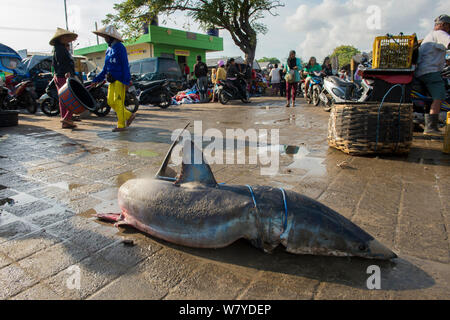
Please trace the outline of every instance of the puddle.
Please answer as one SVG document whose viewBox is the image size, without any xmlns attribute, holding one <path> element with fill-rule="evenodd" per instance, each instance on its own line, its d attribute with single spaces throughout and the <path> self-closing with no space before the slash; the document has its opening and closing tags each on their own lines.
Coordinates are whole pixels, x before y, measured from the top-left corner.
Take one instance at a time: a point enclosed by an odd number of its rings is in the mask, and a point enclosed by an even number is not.
<svg viewBox="0 0 450 320">
<path fill-rule="evenodd" d="M 74 143 L 64 143 L 60 146 L 63 147 L 74 146 L 78 146 L 78 144 Z"/>
<path fill-rule="evenodd" d="M 326 166 L 322 163 L 326 160 L 323 158 L 311 156 L 311 152 L 304 146 L 292 148 L 292 146 L 289 146 L 290 151 L 297 151 L 293 154 L 294 162 L 287 166 L 287 169 L 298 169 L 305 170 L 309 176 L 322 176 L 326 174 Z M 285 154 L 289 154 L 286 150 Z"/>
<path fill-rule="evenodd" d="M 77 215 L 85 218 L 92 218 L 93 216 L 93 215 L 97 214 L 97 211 L 94 209 L 90 209 L 86 211 L 79 214 Z"/>
<path fill-rule="evenodd" d="M 131 171 L 120 174 L 116 178 L 116 186 L 119 187 L 120 187 L 129 180 L 137 178 L 136 177 L 136 175 Z"/>
<path fill-rule="evenodd" d="M 50 184 L 49 186 L 57 187 L 65 190 L 70 191 L 81 187 L 85 185 L 81 184 L 72 183 L 64 182 L 57 182 L 59 183 Z"/>
<path fill-rule="evenodd" d="M 216 124 L 231 125 L 240 125 L 243 123 L 241 122 L 234 121 L 231 121 L 227 122 L 216 122 Z"/>
<path fill-rule="evenodd" d="M 129 150 L 128 155 L 131 155 L 143 157 L 157 157 L 159 154 L 155 152 L 148 150 L 138 150 L 134 151 L 130 151 Z"/>
</svg>

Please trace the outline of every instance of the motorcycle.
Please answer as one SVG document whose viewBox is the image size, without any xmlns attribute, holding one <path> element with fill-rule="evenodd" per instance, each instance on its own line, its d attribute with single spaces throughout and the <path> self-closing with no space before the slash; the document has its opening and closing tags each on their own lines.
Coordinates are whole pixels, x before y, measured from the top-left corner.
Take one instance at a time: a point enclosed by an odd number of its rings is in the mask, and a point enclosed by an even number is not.
<svg viewBox="0 0 450 320">
<path fill-rule="evenodd" d="M 308 92 L 309 93 L 305 94 L 306 90 L 306 80 L 304 83 L 302 82 L 301 88 L 307 103 L 310 104 L 312 103 L 314 106 L 318 106 L 320 103 L 320 99 L 319 97 L 322 91 L 323 81 L 323 77 L 321 73 L 322 72 L 312 72 L 314 73 L 310 73 L 311 78 L 310 79 L 308 88 Z"/>
<path fill-rule="evenodd" d="M 424 83 L 419 80 L 415 78 L 412 83 L 411 98 L 413 105 L 414 119 L 413 121 L 416 128 L 419 126 L 424 124 L 424 117 L 425 113 L 429 113 L 433 99 L 430 94 Z M 441 74 L 445 82 L 447 94 L 446 96 L 446 100 L 442 102 L 440 111 L 439 120 L 441 123 L 445 123 L 446 121 L 447 112 L 450 112 L 450 93 L 449 74 L 450 68 L 446 67 Z"/>
<path fill-rule="evenodd" d="M 134 83 L 135 88 L 134 90 L 134 94 L 137 98 L 136 97 L 136 102 L 144 105 L 149 104 L 158 106 L 162 109 L 168 108 L 171 104 L 173 95 L 170 89 L 169 82 L 168 80 L 157 80 L 155 81 L 138 81 Z"/>
<path fill-rule="evenodd" d="M 351 82 L 343 80 L 336 76 L 329 76 L 324 78 L 323 85 L 323 89 L 319 96 L 320 101 L 325 105 L 325 111 L 330 111 L 332 106 L 336 103 L 357 102 L 364 102 L 368 100 L 373 90 L 373 85 L 374 81 L 367 79 L 362 79 L 361 82 Z"/>
<path fill-rule="evenodd" d="M 60 112 L 58 99 L 59 101 L 58 94 L 56 85 L 53 78 L 48 84 L 45 90 L 45 92 L 38 100 L 38 104 L 40 105 L 41 111 L 45 114 L 50 117 L 59 115 Z"/>
<path fill-rule="evenodd" d="M 13 76 L 8 76 L 5 80 L 5 85 L 3 91 L 6 89 L 7 93 L 3 92 L 3 96 L 0 107 L 3 110 L 12 110 L 27 109 L 29 113 L 34 114 L 37 110 L 37 99 L 33 84 L 31 80 L 21 80 Z"/>
<path fill-rule="evenodd" d="M 218 83 L 218 90 L 217 92 L 220 103 L 224 105 L 228 103 L 231 100 L 235 100 L 240 99 L 244 103 L 250 103 L 250 98 L 249 93 L 247 89 L 247 84 L 242 73 L 238 77 L 240 89 L 233 84 L 231 80 L 224 80 L 226 81 L 220 80 Z"/>
</svg>

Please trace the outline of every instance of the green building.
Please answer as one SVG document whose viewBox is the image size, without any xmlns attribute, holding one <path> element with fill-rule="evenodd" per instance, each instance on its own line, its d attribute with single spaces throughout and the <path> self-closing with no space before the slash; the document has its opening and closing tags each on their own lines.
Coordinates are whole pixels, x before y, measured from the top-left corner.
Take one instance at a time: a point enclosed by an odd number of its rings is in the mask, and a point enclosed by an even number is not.
<svg viewBox="0 0 450 320">
<path fill-rule="evenodd" d="M 206 52 L 223 51 L 223 39 L 219 37 L 173 29 L 152 25 L 148 27 L 149 32 L 143 35 L 134 42 L 125 44 L 128 53 L 129 61 L 133 61 L 153 57 L 171 57 L 178 61 L 181 66 L 185 63 L 192 69 L 196 61 L 198 55 L 202 55 L 202 61 L 206 61 Z M 107 43 L 83 48 L 75 50 L 73 54 L 84 56 L 91 62 L 100 68 L 103 68 Z"/>
</svg>

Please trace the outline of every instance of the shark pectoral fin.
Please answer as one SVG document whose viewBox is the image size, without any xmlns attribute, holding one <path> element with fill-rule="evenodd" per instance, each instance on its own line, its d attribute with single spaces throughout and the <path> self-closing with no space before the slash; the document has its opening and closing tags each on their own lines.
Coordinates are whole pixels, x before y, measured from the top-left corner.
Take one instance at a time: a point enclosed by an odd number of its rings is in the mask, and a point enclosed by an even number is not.
<svg viewBox="0 0 450 320">
<path fill-rule="evenodd" d="M 122 218 L 120 213 L 107 213 L 103 214 L 95 214 L 94 216 L 100 219 L 101 220 L 112 222 L 116 222 L 121 220 Z"/>
</svg>

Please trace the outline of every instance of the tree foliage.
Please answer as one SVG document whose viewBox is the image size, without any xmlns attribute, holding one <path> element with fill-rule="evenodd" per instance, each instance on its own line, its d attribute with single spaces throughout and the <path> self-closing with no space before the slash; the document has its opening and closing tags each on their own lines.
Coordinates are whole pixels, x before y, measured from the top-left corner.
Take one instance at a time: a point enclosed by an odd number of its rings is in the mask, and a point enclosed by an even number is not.
<svg viewBox="0 0 450 320">
<path fill-rule="evenodd" d="M 121 30 L 127 38 L 134 38 L 140 35 L 144 23 L 149 23 L 160 14 L 170 15 L 177 11 L 184 11 L 205 30 L 212 27 L 228 30 L 234 42 L 244 53 L 248 64 L 254 60 L 257 43 L 257 34 L 267 32 L 267 27 L 260 21 L 267 13 L 276 16 L 275 9 L 285 5 L 277 0 L 126 0 L 114 5 L 115 14 L 108 14 L 103 23 L 108 24 L 113 24 Z"/>
<path fill-rule="evenodd" d="M 348 45 L 341 45 L 343 46 L 336 47 L 331 55 L 331 57 L 337 56 L 339 59 L 339 68 L 340 68 L 346 65 L 350 64 L 351 60 L 353 56 L 360 53 L 360 51 L 356 48 L 352 46 Z"/>
<path fill-rule="evenodd" d="M 274 57 L 271 58 L 265 57 L 262 58 L 257 60 L 259 62 L 268 62 L 272 64 L 279 64 L 280 62 L 280 60 L 279 59 Z"/>
</svg>

